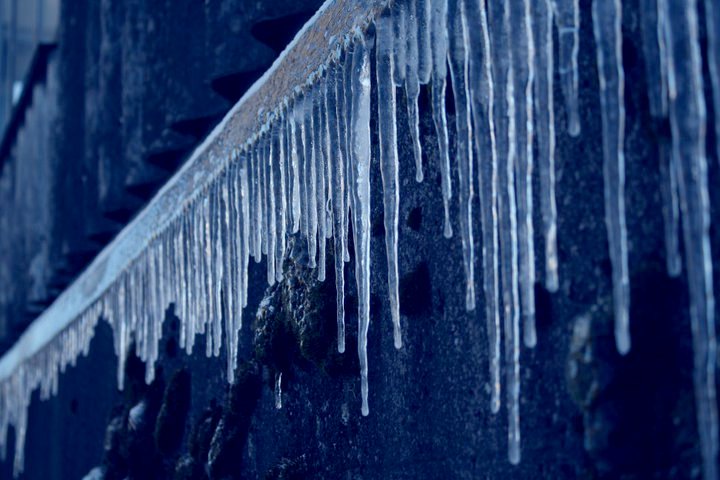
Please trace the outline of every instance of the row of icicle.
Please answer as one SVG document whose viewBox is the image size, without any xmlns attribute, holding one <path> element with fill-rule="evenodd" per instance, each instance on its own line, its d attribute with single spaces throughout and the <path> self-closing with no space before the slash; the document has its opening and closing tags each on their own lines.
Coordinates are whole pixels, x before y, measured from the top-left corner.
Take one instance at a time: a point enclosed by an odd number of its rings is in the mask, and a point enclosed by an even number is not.
<svg viewBox="0 0 720 480">
<path fill-rule="evenodd" d="M 146 381 L 152 382 L 165 307 L 173 302 L 181 320 L 180 345 L 191 354 L 197 334 L 205 334 L 207 355 L 219 355 L 223 343 L 228 353 L 227 377 L 232 381 L 248 286 L 248 261 L 266 255 L 268 284 L 282 280 L 287 235 L 299 232 L 307 241 L 310 265 L 324 281 L 328 239 L 333 247 L 337 298 L 338 351 L 345 351 L 344 262 L 350 261 L 348 232 L 351 221 L 358 295 L 358 335 L 363 415 L 368 415 L 367 334 L 370 321 L 370 241 L 371 109 L 377 107 L 389 296 L 396 348 L 402 347 L 398 286 L 398 254 L 399 171 L 396 110 L 407 108 L 418 182 L 424 180 L 418 105 L 420 85 L 429 84 L 445 215 L 444 236 L 451 237 L 450 200 L 455 194 L 459 207 L 458 231 L 462 240 L 467 311 L 476 308 L 473 195 L 479 195 L 482 250 L 482 285 L 489 342 L 490 410 L 498 412 L 501 405 L 501 369 L 505 374 L 510 462 L 520 461 L 519 396 L 520 334 L 526 347 L 536 345 L 534 296 L 535 272 L 532 177 L 537 153 L 545 285 L 551 293 L 558 289 L 557 235 L 555 193 L 555 111 L 553 94 L 556 71 L 564 98 L 567 134 L 579 136 L 578 85 L 579 8 L 577 0 L 398 0 L 376 19 L 374 31 L 356 33 L 333 52 L 326 65 L 314 74 L 303 92 L 279 106 L 250 141 L 229 153 L 225 169 L 169 225 L 165 225 L 108 291 L 76 322 L 0 385 L 0 448 L 4 454 L 8 425 L 17 428 L 15 472 L 21 471 L 28 406 L 32 391 L 40 385 L 44 399 L 57 389 L 58 373 L 88 347 L 98 317 L 106 318 L 114 328 L 120 387 L 126 351 L 134 338 L 138 355 L 146 362 Z M 680 275 L 679 228 L 682 221 L 691 307 L 695 391 L 705 479 L 717 479 L 717 419 L 714 382 L 715 339 L 705 141 L 706 118 L 696 0 L 641 0 L 642 32 L 652 116 L 671 119 L 673 146 L 661 146 L 660 162 L 669 275 Z M 621 354 L 629 351 L 629 288 L 624 197 L 624 86 L 620 0 L 594 0 L 592 10 L 602 113 L 606 219 L 612 267 L 616 343 Z M 720 8 L 705 0 L 708 61 L 715 111 L 720 111 Z M 455 134 L 449 135 L 445 103 L 448 74 L 455 98 Z M 397 104 L 396 87 L 404 87 L 408 105 Z M 375 46 L 376 78 L 371 78 L 371 49 Z M 370 105 L 372 87 L 377 89 L 377 106 Z M 720 142 L 719 114 L 714 125 Z M 553 24 L 558 42 L 556 62 Z"/>
</svg>

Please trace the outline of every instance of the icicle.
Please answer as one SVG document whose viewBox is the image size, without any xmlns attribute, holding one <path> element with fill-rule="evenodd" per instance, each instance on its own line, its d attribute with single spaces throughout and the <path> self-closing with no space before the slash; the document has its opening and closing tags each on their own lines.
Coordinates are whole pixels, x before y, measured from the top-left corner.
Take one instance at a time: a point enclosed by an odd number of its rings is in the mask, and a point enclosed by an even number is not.
<svg viewBox="0 0 720 480">
<path fill-rule="evenodd" d="M 175 265 L 172 274 L 175 278 L 174 283 L 174 291 L 176 292 L 175 313 L 179 318 L 180 322 L 179 327 L 179 343 L 180 349 L 184 351 L 187 343 L 188 329 L 188 308 L 186 300 L 188 296 L 186 291 L 190 289 L 190 275 L 189 271 L 186 267 L 188 251 L 185 245 L 185 219 L 188 211 L 184 209 L 175 222 L 175 227 L 172 237 L 172 254 Z M 113 307 L 103 305 L 103 311 L 106 312 Z M 116 331 L 114 322 L 111 322 L 114 331 Z M 104 302 L 106 297 L 103 297 Z"/>
<path fill-rule="evenodd" d="M 662 201 L 662 211 L 664 222 L 664 234 L 666 258 L 666 269 L 669 276 L 676 277 L 680 275 L 682 267 L 679 238 L 680 222 L 680 211 L 678 194 L 677 161 L 673 160 L 671 148 L 666 140 L 661 138 L 658 144 L 658 152 L 660 168 L 660 189 Z"/>
<path fill-rule="evenodd" d="M 712 90 L 715 138 L 716 144 L 716 160 L 720 163 L 720 5 L 718 5 L 716 0 L 704 0 L 704 10 L 706 22 L 707 46 L 707 60 Z"/>
<path fill-rule="evenodd" d="M 326 72 L 326 76 L 320 88 L 319 92 L 321 105 L 320 108 L 320 121 L 321 125 L 319 134 L 324 167 L 324 189 L 326 198 L 322 210 L 325 221 L 325 239 L 329 240 L 333 238 L 333 216 L 332 212 L 333 200 L 333 168 L 331 156 L 331 146 L 328 134 L 329 130 L 328 123 L 328 114 L 327 93 L 329 78 L 329 73 Z"/>
<path fill-rule="evenodd" d="M 345 247 L 347 224 L 345 201 L 345 186 L 344 179 L 345 161 L 341 147 L 340 128 L 342 122 L 338 121 L 337 113 L 338 103 L 338 95 L 342 95 L 339 79 L 342 75 L 341 70 L 337 68 L 329 68 L 326 94 L 327 104 L 327 131 L 330 147 L 330 156 L 333 166 L 334 175 L 333 180 L 332 208 L 334 227 L 334 257 L 336 288 L 337 332 L 338 352 L 343 353 L 345 349 L 344 292 L 344 265 L 343 254 Z"/>
<path fill-rule="evenodd" d="M 194 225 L 197 201 L 192 206 L 188 208 L 188 212 L 184 219 L 184 226 L 185 230 L 184 241 L 185 241 L 184 248 L 187 253 L 187 258 L 188 284 L 191 288 L 186 288 L 186 293 L 187 317 L 185 320 L 187 324 L 187 330 L 185 350 L 188 355 L 191 354 L 194 343 L 194 339 L 196 330 L 196 322 L 198 321 L 197 310 L 197 304 L 201 302 L 193 302 L 191 292 L 197 292 L 197 283 L 198 263 L 197 250 L 198 241 L 191 242 L 191 238 L 196 238 Z"/>
<path fill-rule="evenodd" d="M 431 44 L 431 16 L 432 12 L 431 5 L 431 0 L 417 0 L 416 12 L 417 16 L 418 37 L 417 49 L 418 47 L 418 78 L 420 83 L 424 85 L 428 84 L 431 78 L 433 63 Z"/>
<path fill-rule="evenodd" d="M 285 254 L 286 246 L 287 205 L 286 192 L 286 174 L 285 134 L 284 124 L 280 118 L 277 123 L 271 143 L 272 159 L 275 163 L 275 204 L 277 209 L 276 220 L 276 229 L 275 278 L 279 283 L 283 278 L 283 263 Z"/>
<path fill-rule="evenodd" d="M 200 241 L 200 261 L 201 269 L 200 282 L 202 295 L 201 298 L 207 299 L 207 302 L 199 302 L 201 313 L 199 333 L 205 334 L 206 342 L 205 356 L 209 358 L 212 354 L 212 315 L 213 311 L 211 303 L 212 301 L 212 243 L 210 235 L 211 228 L 210 225 L 211 216 L 210 209 L 210 197 L 208 188 L 205 192 L 201 207 L 201 215 L 199 223 Z M 141 341 L 146 337 L 142 332 L 139 339 Z M 145 283 L 141 280 L 135 282 L 135 285 Z M 141 359 L 145 360 L 145 355 L 141 353 Z M 137 344 L 142 348 L 144 342 Z M 142 299 L 137 300 L 142 303 Z M 135 311 L 139 311 L 136 306 Z M 142 328 L 145 326 L 143 321 Z"/>
<path fill-rule="evenodd" d="M 370 59 L 368 47 L 374 41 L 371 37 L 358 34 L 355 41 L 353 56 L 352 91 L 352 125 L 351 142 L 353 154 L 348 164 L 353 171 L 352 195 L 354 199 L 354 208 L 352 209 L 356 279 L 358 291 L 358 350 L 361 374 L 362 412 L 364 416 L 369 415 L 368 398 L 368 376 L 367 339 L 370 317 L 370 240 L 371 236 L 370 225 L 370 157 L 371 153 L 370 124 L 370 90 L 371 86 L 370 71 Z"/>
<path fill-rule="evenodd" d="M 282 372 L 275 373 L 275 393 L 274 391 L 275 399 L 275 409 L 282 409 Z"/>
<path fill-rule="evenodd" d="M 203 206 L 204 207 L 202 220 L 203 252 L 204 274 L 202 278 L 204 287 L 205 294 L 203 298 L 207 299 L 204 318 L 205 326 L 206 352 L 205 350 L 206 357 L 211 357 L 213 353 L 213 342 L 214 336 L 213 331 L 215 315 L 214 306 L 215 264 L 213 257 L 213 249 L 212 232 L 214 232 L 214 226 L 209 225 L 214 218 L 214 212 L 211 204 L 214 199 L 209 187 Z M 145 333 L 145 317 L 141 316 L 143 330 L 140 336 L 142 352 L 140 356 L 141 360 L 146 361 L 145 345 L 147 337 Z M 144 298 L 137 300 L 144 305 Z M 141 280 L 141 285 L 145 282 Z"/>
<path fill-rule="evenodd" d="M 353 85 L 354 65 L 353 60 L 354 52 L 353 50 L 355 45 L 351 44 L 346 51 L 346 61 L 344 62 L 342 115 L 337 115 L 343 125 L 342 126 L 341 135 L 344 134 L 341 140 L 344 144 L 346 164 L 345 175 L 346 173 L 345 184 L 349 186 L 355 185 L 355 170 L 353 167 L 354 155 L 352 139 L 352 121 L 354 112 L 353 97 Z M 346 189 L 345 207 L 346 206 L 345 218 L 350 218 L 350 210 L 355 210 L 355 198 L 350 187 Z M 348 263 L 350 259 L 349 254 L 348 228 L 342 233 L 345 237 L 345 244 L 344 261 Z M 345 223 L 349 228 L 349 223 L 346 219 Z"/>
<path fill-rule="evenodd" d="M 536 49 L 535 54 L 536 69 L 535 82 L 535 127 L 537 134 L 538 163 L 540 175 L 540 199 L 545 247 L 545 287 L 551 292 L 558 291 L 557 214 L 555 194 L 555 140 L 553 79 L 554 74 L 553 39 L 552 25 L 553 21 L 553 12 L 550 0 L 538 0 L 532 3 L 533 32 Z"/>
<path fill-rule="evenodd" d="M 235 302 L 237 295 L 235 270 L 232 265 L 238 261 L 236 245 L 234 240 L 240 237 L 239 232 L 235 227 L 237 216 L 235 209 L 235 191 L 234 184 L 235 156 L 233 152 L 230 164 L 221 182 L 222 201 L 221 206 L 222 217 L 221 234 L 221 242 L 225 249 L 223 253 L 223 280 L 221 293 L 222 317 L 224 321 L 226 358 L 226 373 L 229 384 L 234 382 L 234 368 L 233 353 L 235 349 L 234 321 L 235 315 Z"/>
<path fill-rule="evenodd" d="M 420 88 L 419 77 L 419 59 L 417 2 L 423 0 L 410 0 L 407 7 L 406 27 L 407 47 L 407 67 L 405 77 L 405 86 L 407 105 L 409 127 L 413 145 L 413 149 L 416 167 L 416 182 L 423 182 L 422 150 L 420 141 L 419 122 L 418 101 Z"/>
<path fill-rule="evenodd" d="M 408 0 L 396 0 L 392 6 L 393 16 L 392 14 L 393 22 L 394 46 L 393 50 L 394 56 L 394 63 L 397 67 L 393 73 L 395 86 L 400 87 L 404 86 L 406 70 L 404 67 L 407 63 L 407 28 L 406 24 L 408 12 Z"/>
<path fill-rule="evenodd" d="M 706 480 L 717 479 L 718 429 L 715 374 L 717 357 L 714 317 L 715 303 L 713 294 L 712 261 L 709 236 L 710 214 L 705 144 L 706 138 L 706 108 L 703 93 L 703 81 L 698 33 L 697 0 L 677 1 L 659 0 L 661 21 L 665 25 L 668 50 L 668 85 L 674 157 L 677 161 L 678 180 L 690 298 L 690 313 L 693 341 L 693 374 L 697 417 L 704 476 Z"/>
<path fill-rule="evenodd" d="M 515 132 L 515 109 L 512 66 L 510 55 L 512 51 L 509 47 L 509 7 L 502 2 L 490 2 L 489 7 L 490 27 L 493 57 L 493 76 L 495 80 L 495 121 L 498 169 L 498 226 L 500 245 L 501 295 L 503 307 L 504 331 L 505 365 L 508 420 L 508 455 L 510 463 L 517 464 L 520 460 L 519 395 L 520 388 L 519 367 L 519 315 L 517 222 L 516 215 L 514 169 L 516 158 Z"/>
<path fill-rule="evenodd" d="M 29 401 L 25 400 L 23 405 L 18 407 L 19 413 L 15 423 L 16 437 L 16 448 L 13 466 L 13 475 L 17 476 L 24 471 L 24 451 L 27 429 L 27 420 L 29 404 Z"/>
<path fill-rule="evenodd" d="M 468 84 L 468 54 L 466 46 L 468 42 L 464 17 L 459 4 L 462 0 L 451 0 L 449 13 L 450 27 L 450 70 L 456 107 L 456 154 L 458 169 L 460 224 L 463 248 L 463 254 L 466 279 L 466 309 L 470 311 L 475 308 L 474 271 L 474 249 L 472 227 L 472 199 L 473 195 L 472 178 L 472 155 L 471 142 L 472 136 Z"/>
<path fill-rule="evenodd" d="M 262 200 L 261 167 L 260 169 L 261 162 L 258 157 L 257 144 L 251 146 L 251 156 L 254 174 L 253 173 L 254 193 L 254 222 L 253 226 L 254 230 L 254 257 L 257 264 L 261 261 L 263 230 L 263 213 L 262 208 L 263 204 Z"/>
<path fill-rule="evenodd" d="M 221 286 L 223 281 L 224 271 L 224 262 L 223 257 L 225 254 L 221 236 L 222 228 L 222 195 L 221 191 L 222 175 L 215 181 L 215 185 L 213 193 L 215 207 L 212 214 L 213 228 L 212 236 L 213 238 L 213 254 L 214 274 L 213 283 L 211 294 L 214 299 L 213 322 L 213 356 L 219 357 L 222 341 L 222 293 Z"/>
<path fill-rule="evenodd" d="M 267 227 L 266 233 L 267 239 L 267 281 L 270 286 L 274 285 L 276 278 L 275 268 L 276 264 L 275 256 L 276 252 L 277 235 L 276 226 L 276 207 L 275 180 L 276 160 L 271 149 L 274 133 L 272 129 L 262 143 L 263 155 L 263 163 L 265 179 L 265 197 L 266 213 L 265 220 Z"/>
<path fill-rule="evenodd" d="M 241 280 L 241 302 L 242 307 L 247 306 L 248 300 L 248 268 L 250 253 L 250 224 L 249 205 L 250 201 L 249 188 L 249 181 L 246 169 L 241 169 L 240 174 L 241 200 L 242 239 L 242 248 L 240 268 Z M 239 309 L 238 316 L 239 316 L 238 329 L 242 328 L 242 309 Z"/>
<path fill-rule="evenodd" d="M 469 72 L 475 148 L 478 160 L 479 192 L 481 208 L 481 221 L 483 248 L 482 252 L 483 266 L 483 288 L 485 300 L 485 311 L 489 348 L 489 368 L 491 388 L 491 412 L 498 413 L 500 406 L 500 325 L 498 257 L 499 248 L 497 219 L 498 167 L 494 122 L 494 84 L 492 74 L 492 60 L 485 0 L 467 0 L 466 5 L 466 17 L 478 19 L 480 28 L 469 28 L 470 68 Z"/>
<path fill-rule="evenodd" d="M 517 202 L 518 230 L 519 274 L 524 344 L 528 347 L 535 347 L 537 340 L 535 326 L 535 303 L 534 294 L 535 272 L 532 188 L 533 154 L 533 93 L 535 50 L 530 22 L 530 4 L 528 0 L 510 2 L 510 16 L 515 99 L 515 108 L 517 136 L 516 190 Z"/>
<path fill-rule="evenodd" d="M 624 74 L 622 63 L 621 7 L 620 0 L 593 0 L 593 22 L 597 53 L 603 133 L 603 163 L 605 194 L 605 212 L 612 269 L 615 325 L 615 338 L 618 351 L 623 354 L 628 352 L 630 348 L 629 315 L 630 295 L 628 267 L 627 237 L 625 215 L 624 188 L 625 179 L 624 164 L 624 135 L 625 119 L 624 96 Z"/>
<path fill-rule="evenodd" d="M 318 220 L 317 216 L 316 169 L 315 147 L 314 145 L 315 129 L 313 118 L 314 92 L 312 91 L 305 97 L 305 106 L 303 126 L 305 151 L 304 174 L 305 193 L 307 208 L 306 212 L 308 228 L 307 234 L 308 244 L 309 264 L 310 268 L 315 268 L 317 264 L 316 260 L 317 248 L 317 232 Z"/>
<path fill-rule="evenodd" d="M 449 151 L 449 139 L 447 123 L 445 99 L 446 95 L 447 61 L 448 38 L 447 25 L 447 0 L 432 0 L 432 56 L 433 60 L 432 91 L 432 112 L 438 143 L 438 152 L 441 174 L 441 181 L 444 210 L 444 238 L 450 238 L 452 234 L 449 209 L 452 192 Z"/>
<path fill-rule="evenodd" d="M 667 82 L 666 47 L 664 43 L 663 26 L 659 23 L 658 8 L 657 0 L 642 0 L 640 8 L 643 54 L 646 74 L 648 95 L 651 115 L 657 118 L 667 116 Z"/>
<path fill-rule="evenodd" d="M 351 171 L 350 167 L 349 126 L 350 122 L 347 118 L 351 111 L 351 106 L 348 102 L 351 95 L 351 87 L 350 76 L 347 72 L 352 70 L 352 44 L 350 44 L 341 58 L 336 75 L 336 113 L 338 136 L 338 147 L 343 158 L 344 166 L 341 182 L 344 186 L 342 203 L 344 211 L 340 214 L 343 220 L 341 233 L 343 240 L 343 250 L 341 254 L 344 262 L 349 262 L 350 258 L 349 251 L 348 234 L 350 222 L 349 212 L 352 201 L 352 195 L 350 191 L 350 183 Z"/>
<path fill-rule="evenodd" d="M 234 194 L 233 198 L 236 232 L 234 237 L 236 252 L 235 262 L 231 266 L 234 270 L 235 281 L 234 290 L 231 294 L 235 297 L 234 304 L 234 309 L 229 312 L 235 318 L 232 335 L 233 339 L 234 350 L 228 353 L 232 356 L 232 366 L 233 372 L 237 365 L 237 360 L 239 340 L 239 331 L 242 327 L 243 309 L 246 303 L 245 298 L 247 281 L 246 280 L 248 264 L 249 250 L 248 208 L 247 203 L 248 192 L 247 171 L 248 166 L 244 158 L 236 162 L 236 174 L 233 179 Z"/>
<path fill-rule="evenodd" d="M 261 204 L 261 209 L 262 215 L 261 219 L 262 225 L 261 251 L 266 257 L 269 253 L 269 247 L 271 239 L 270 221 L 271 209 L 269 202 L 269 194 L 270 184 L 268 163 L 268 157 L 266 147 L 266 137 L 263 135 L 258 139 L 256 148 L 258 153 L 257 154 L 258 167 L 260 172 Z M 268 264 L 267 268 L 270 268 Z"/>
<path fill-rule="evenodd" d="M 325 216 L 325 210 L 327 198 L 326 194 L 325 177 L 325 160 L 323 151 L 324 137 L 324 127 L 320 118 L 325 114 L 322 110 L 322 99 L 324 96 L 321 88 L 317 88 L 315 95 L 315 100 L 312 113 L 313 117 L 313 133 L 315 180 L 316 184 L 315 189 L 316 200 L 315 204 L 316 208 L 318 253 L 318 281 L 324 281 L 326 276 L 325 262 L 326 256 L 326 228 L 327 224 Z"/>
<path fill-rule="evenodd" d="M 640 8 L 643 46 L 643 54 L 646 72 L 648 95 L 651 115 L 660 121 L 668 114 L 667 100 L 667 54 L 664 35 L 664 26 L 660 20 L 664 17 L 658 13 L 658 0 L 643 0 Z M 667 272 L 671 276 L 679 276 L 681 269 L 681 260 L 679 248 L 679 210 L 677 188 L 677 176 L 676 169 L 672 166 L 671 153 L 664 138 L 658 138 L 658 152 L 661 182 L 662 212 L 663 213 Z"/>
<path fill-rule="evenodd" d="M 306 132 L 305 118 L 307 101 L 304 97 L 297 100 L 294 112 L 298 126 L 297 130 L 298 166 L 298 176 L 300 200 L 300 234 L 308 240 L 309 224 L 307 186 L 307 171 L 306 164 L 309 160 L 308 151 L 309 141 L 307 140 L 308 136 L 308 132 Z"/>
<path fill-rule="evenodd" d="M 297 233 L 300 228 L 301 202 L 300 197 L 299 168 L 298 150 L 301 148 L 298 145 L 299 133 L 296 125 L 297 121 L 295 111 L 297 108 L 297 103 L 292 112 L 288 112 L 288 118 L 289 128 L 288 133 L 289 135 L 291 172 L 292 182 L 292 191 L 291 195 L 292 211 L 292 233 Z"/>
<path fill-rule="evenodd" d="M 394 344 L 397 349 L 402 347 L 399 304 L 398 243 L 399 184 L 396 120 L 396 103 L 395 88 L 393 84 L 393 65 L 392 18 L 387 14 L 383 14 L 376 21 L 377 39 L 376 62 L 378 113 L 378 129 L 380 145 L 380 166 L 382 174 L 385 240 L 388 274 L 388 290 L 391 314 L 394 330 Z"/>
<path fill-rule="evenodd" d="M 572 136 L 578 136 L 580 132 L 580 124 L 578 108 L 578 66 L 577 59 L 579 47 L 579 31 L 580 21 L 578 0 L 553 0 L 556 27 L 558 31 L 559 51 L 559 71 L 562 89 L 565 101 L 565 107 L 567 118 L 567 125 L 568 133 Z"/>
<path fill-rule="evenodd" d="M 282 142 L 284 176 L 285 180 L 284 185 L 284 195 L 286 211 L 285 212 L 285 225 L 284 227 L 286 236 L 293 233 L 293 200 L 292 196 L 293 188 L 292 155 L 292 133 L 290 125 L 290 119 L 292 115 L 292 110 L 289 104 L 289 100 L 285 100 L 281 122 Z M 287 237 L 284 242 L 287 244 Z"/>
<path fill-rule="evenodd" d="M 249 194 L 251 199 L 250 206 L 250 218 L 254 221 L 256 217 L 255 210 L 256 207 L 255 202 L 256 197 L 255 190 L 255 176 L 254 161 L 251 150 L 247 149 L 244 153 L 244 159 L 247 165 L 249 176 Z M 250 255 L 254 257 L 255 249 L 255 227 L 252 225 L 250 236 Z"/>
</svg>

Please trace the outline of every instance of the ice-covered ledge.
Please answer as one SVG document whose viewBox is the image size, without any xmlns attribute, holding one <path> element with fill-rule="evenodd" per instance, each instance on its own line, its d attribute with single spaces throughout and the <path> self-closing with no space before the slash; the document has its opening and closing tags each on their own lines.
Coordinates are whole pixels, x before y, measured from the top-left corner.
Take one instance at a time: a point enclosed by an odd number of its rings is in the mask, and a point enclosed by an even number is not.
<svg viewBox="0 0 720 480">
<path fill-rule="evenodd" d="M 133 260 L 138 257 L 155 235 L 187 205 L 210 181 L 227 161 L 231 148 L 244 144 L 259 130 L 264 119 L 263 113 L 277 109 L 296 90 L 303 87 L 313 74 L 324 65 L 337 48 L 357 26 L 366 25 L 388 0 L 327 0 L 296 36 L 270 68 L 243 96 L 191 155 L 182 167 L 143 209 L 94 260 L 78 278 L 31 324 L 14 345 L 0 360 L 0 381 L 7 379 L 20 364 L 37 353 L 54 338 L 76 320 L 107 290 Z"/>
</svg>

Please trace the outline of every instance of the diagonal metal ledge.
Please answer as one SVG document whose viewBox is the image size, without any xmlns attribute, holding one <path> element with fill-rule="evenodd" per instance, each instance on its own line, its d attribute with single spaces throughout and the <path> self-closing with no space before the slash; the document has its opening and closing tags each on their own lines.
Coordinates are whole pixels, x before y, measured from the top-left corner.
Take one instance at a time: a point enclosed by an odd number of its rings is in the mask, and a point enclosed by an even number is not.
<svg viewBox="0 0 720 480">
<path fill-rule="evenodd" d="M 89 266 L 30 326 L 0 361 L 0 381 L 7 379 L 19 365 L 37 353 L 55 337 L 70 325 L 110 287 L 130 263 L 142 253 L 149 243 L 196 196 L 200 194 L 226 163 L 232 149 L 247 144 L 261 129 L 267 113 L 275 111 L 292 98 L 296 91 L 303 89 L 347 41 L 355 28 L 367 26 L 377 13 L 387 4 L 389 0 L 327 0 L 296 36 L 270 68 L 243 96 L 176 173 L 131 223 L 126 226 L 111 243 L 107 245 Z"/>
</svg>

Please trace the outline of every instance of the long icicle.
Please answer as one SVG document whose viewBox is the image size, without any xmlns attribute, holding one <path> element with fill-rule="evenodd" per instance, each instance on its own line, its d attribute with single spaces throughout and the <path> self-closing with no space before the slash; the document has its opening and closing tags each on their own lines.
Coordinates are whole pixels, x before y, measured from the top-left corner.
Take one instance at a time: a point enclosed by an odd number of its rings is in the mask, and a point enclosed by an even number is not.
<svg viewBox="0 0 720 480">
<path fill-rule="evenodd" d="M 278 119 L 272 140 L 272 148 L 275 153 L 275 160 L 276 164 L 275 173 L 275 203 L 277 211 L 276 214 L 276 230 L 275 277 L 277 282 L 283 281 L 283 263 L 285 255 L 286 243 L 286 230 L 288 223 L 286 184 L 286 162 L 285 139 L 286 133 L 284 121 L 282 119 Z"/>
<path fill-rule="evenodd" d="M 718 478 L 717 460 L 718 452 L 718 421 L 715 377 L 717 357 L 715 326 L 715 304 L 713 292 L 712 263 L 709 234 L 710 214 L 707 171 L 708 167 L 705 149 L 706 135 L 706 107 L 703 92 L 703 81 L 698 33 L 697 0 L 660 0 L 662 22 L 665 26 L 668 49 L 668 89 L 670 101 L 670 115 L 674 155 L 677 160 L 679 187 L 687 271 L 690 294 L 690 314 L 693 342 L 693 373 L 695 397 L 704 479 L 714 480 Z"/>
<path fill-rule="evenodd" d="M 519 272 L 521 308 L 523 323 L 523 340 L 526 347 L 535 347 L 537 340 L 535 325 L 535 298 L 534 293 L 535 273 L 532 184 L 533 162 L 533 87 L 535 66 L 534 61 L 535 51 L 530 18 L 530 0 L 510 2 L 510 22 L 515 100 L 517 159 L 516 166 L 516 193 L 517 197 Z"/>
<path fill-rule="evenodd" d="M 405 34 L 407 39 L 405 85 L 406 98 L 409 128 L 411 135 L 416 168 L 416 182 L 422 182 L 424 178 L 422 162 L 422 149 L 420 141 L 419 122 L 418 102 L 420 90 L 419 67 L 419 51 L 418 38 L 419 34 L 417 9 L 419 8 L 418 0 L 409 0 L 407 5 L 406 28 Z"/>
<path fill-rule="evenodd" d="M 516 157 L 516 145 L 513 141 L 515 134 L 515 127 L 513 78 L 509 34 L 509 6 L 504 2 L 490 2 L 489 11 L 494 73 L 496 92 L 495 113 L 496 142 L 498 150 L 498 182 L 499 188 L 498 203 L 500 246 L 501 294 L 503 309 L 506 389 L 508 424 L 508 458 L 511 463 L 517 464 L 520 460 L 519 395 L 520 390 L 519 363 L 520 340 L 519 335 L 519 312 L 517 222 L 516 214 L 514 168 Z"/>
<path fill-rule="evenodd" d="M 337 114 L 338 94 L 343 94 L 338 89 L 340 85 L 338 79 L 342 74 L 340 69 L 336 67 L 331 67 L 328 76 L 326 95 L 327 99 L 327 124 L 330 147 L 330 154 L 333 164 L 333 192 L 332 199 L 333 203 L 334 241 L 334 256 L 336 291 L 337 349 L 342 354 L 345 350 L 345 321 L 344 298 L 344 266 L 343 253 L 345 249 L 345 237 L 343 233 L 348 227 L 343 223 L 348 221 L 345 215 L 346 209 L 344 202 L 346 197 L 344 180 L 345 160 L 340 146 L 339 125 Z"/>
<path fill-rule="evenodd" d="M 533 32 L 536 49 L 535 54 L 536 69 L 535 82 L 534 109 L 538 156 L 538 166 L 540 181 L 540 201 L 545 247 L 544 253 L 545 275 L 544 284 L 548 291 L 556 292 L 559 286 L 558 273 L 557 230 L 557 214 L 555 190 L 555 148 L 554 89 L 553 22 L 553 13 L 551 0 L 537 0 L 532 3 Z"/>
<path fill-rule="evenodd" d="M 393 57 L 392 18 L 385 12 L 376 21 L 376 33 L 377 37 L 376 58 L 378 129 L 380 148 L 380 166 L 382 175 L 385 240 L 388 274 L 388 289 L 394 333 L 394 344 L 396 348 L 402 348 L 399 305 L 398 242 L 399 182 L 396 122 L 396 99 L 393 81 Z"/>
<path fill-rule="evenodd" d="M 479 19 L 480 28 L 469 29 L 470 47 L 470 80 L 472 100 L 472 107 L 475 151 L 477 156 L 481 212 L 483 276 L 483 287 L 485 302 L 485 311 L 489 349 L 489 368 L 491 388 L 491 411 L 496 414 L 499 410 L 501 385 L 500 374 L 500 343 L 501 339 L 500 322 L 498 254 L 499 254 L 498 231 L 498 172 L 497 151 L 494 122 L 494 104 L 495 88 L 492 73 L 492 57 L 485 0 L 466 0 L 467 17 Z"/>
<path fill-rule="evenodd" d="M 615 327 L 615 338 L 618 351 L 624 355 L 630 348 L 629 318 L 630 296 L 624 192 L 625 177 L 624 154 L 625 120 L 624 93 L 624 74 L 622 62 L 621 5 L 619 0 L 594 0 L 592 11 L 599 77 L 603 138 L 603 158 L 605 214 L 612 268 Z"/>
<path fill-rule="evenodd" d="M 345 219 L 345 228 L 343 234 L 345 238 L 345 252 L 343 252 L 343 257 L 345 262 L 350 262 L 348 233 L 349 231 L 349 211 L 354 209 L 354 198 L 350 186 L 354 184 L 354 169 L 352 165 L 354 153 L 352 144 L 353 90 L 353 66 L 354 44 L 350 43 L 345 53 L 345 61 L 343 65 L 342 87 L 342 101 L 338 102 L 340 107 L 338 118 L 341 124 L 341 140 L 344 150 L 346 162 L 345 175 L 345 183 L 348 187 L 345 192 L 346 196 L 345 201 L 346 212 L 344 213 Z"/>
<path fill-rule="evenodd" d="M 658 0 L 642 0 L 640 7 L 643 54 L 650 112 L 660 130 L 666 119 L 668 112 L 667 71 L 667 46 L 665 45 L 664 30 L 658 10 Z M 679 239 L 680 222 L 679 215 L 679 201 L 677 189 L 677 169 L 671 155 L 672 151 L 662 131 L 657 136 L 658 159 L 660 175 L 660 189 L 662 204 L 666 261 L 666 270 L 671 277 L 678 277 L 681 272 L 681 259 Z"/>
<path fill-rule="evenodd" d="M 326 140 L 322 118 L 325 114 L 323 110 L 324 96 L 324 89 L 320 87 L 316 87 L 313 111 L 313 136 L 315 167 L 315 183 L 316 181 L 315 194 L 317 199 L 315 204 L 316 208 L 317 226 L 318 258 L 317 263 L 318 271 L 317 273 L 319 281 L 324 281 L 326 276 L 326 230 L 327 224 L 325 212 L 327 198 L 325 180 L 325 158 L 326 152 L 323 152 L 323 146 Z"/>
<path fill-rule="evenodd" d="M 448 45 L 447 18 L 448 0 L 432 0 L 432 50 L 433 66 L 431 92 L 432 96 L 432 113 L 438 144 L 438 154 L 441 173 L 441 183 L 444 211 L 444 226 L 443 233 L 446 239 L 452 237 L 452 228 L 450 220 L 450 200 L 452 196 L 452 187 L 449 148 L 449 139 L 446 110 L 447 55 Z"/>
<path fill-rule="evenodd" d="M 310 268 L 314 268 L 317 266 L 318 244 L 318 228 L 316 178 L 317 170 L 316 166 L 317 162 L 315 143 L 315 135 L 316 129 L 314 123 L 313 112 L 316 101 L 316 94 L 314 90 L 310 90 L 306 95 L 304 127 L 305 135 L 305 176 L 307 204 L 309 264 Z"/>
<path fill-rule="evenodd" d="M 365 416 L 369 414 L 368 398 L 368 378 L 367 337 L 370 319 L 370 178 L 371 139 L 370 134 L 370 90 L 371 86 L 369 45 L 375 40 L 358 32 L 355 39 L 355 47 L 352 58 L 353 64 L 352 77 L 352 118 L 351 141 L 353 154 L 348 165 L 353 171 L 351 188 L 354 201 L 354 208 L 352 208 L 356 279 L 358 291 L 358 351 L 361 374 L 362 414 Z"/>
<path fill-rule="evenodd" d="M 465 20 L 461 0 L 450 0 L 449 7 L 450 71 L 456 107 L 456 162 L 458 166 L 459 206 L 459 214 L 466 282 L 465 306 L 468 311 L 475 309 L 474 262 L 474 245 L 472 227 L 472 215 L 473 179 L 472 164 L 473 158 L 471 144 L 472 135 L 470 111 L 470 101 L 468 89 L 468 38 L 467 30 L 464 25 Z"/>
</svg>

